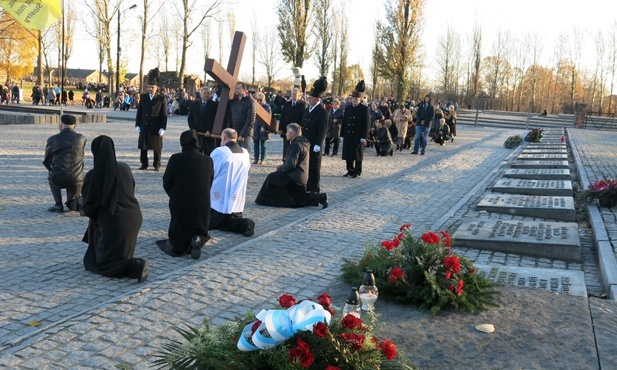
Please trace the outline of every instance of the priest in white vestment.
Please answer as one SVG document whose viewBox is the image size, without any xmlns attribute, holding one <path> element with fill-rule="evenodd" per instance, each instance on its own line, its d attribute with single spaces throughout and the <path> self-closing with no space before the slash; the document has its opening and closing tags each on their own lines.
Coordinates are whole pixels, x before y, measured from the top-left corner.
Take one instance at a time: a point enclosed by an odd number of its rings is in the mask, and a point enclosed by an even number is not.
<svg viewBox="0 0 617 370">
<path fill-rule="evenodd" d="M 214 166 L 214 177 L 210 193 L 211 201 L 211 215 L 209 229 L 216 229 L 238 233 L 248 237 L 254 234 L 255 223 L 250 219 L 242 217 L 246 196 L 246 191 L 250 166 L 250 156 L 248 151 L 240 146 L 237 140 L 238 134 L 233 128 L 226 128 L 221 134 L 221 146 L 212 151 L 211 156 Z"/>
</svg>

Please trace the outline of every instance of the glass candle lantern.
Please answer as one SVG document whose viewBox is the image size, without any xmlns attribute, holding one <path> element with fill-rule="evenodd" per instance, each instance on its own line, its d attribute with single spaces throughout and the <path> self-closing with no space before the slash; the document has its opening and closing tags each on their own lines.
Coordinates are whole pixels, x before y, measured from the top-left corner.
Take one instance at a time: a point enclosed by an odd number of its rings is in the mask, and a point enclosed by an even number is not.
<svg viewBox="0 0 617 370">
<path fill-rule="evenodd" d="M 361 315 L 360 298 L 357 288 L 353 287 L 350 292 L 346 300 L 346 304 L 343 308 L 343 316 L 350 314 L 360 318 Z"/>
<path fill-rule="evenodd" d="M 360 298 L 362 306 L 362 310 L 369 311 L 374 310 L 374 306 L 379 294 L 378 289 L 375 284 L 375 278 L 371 270 L 366 270 L 364 275 L 363 282 L 358 291 Z"/>
</svg>

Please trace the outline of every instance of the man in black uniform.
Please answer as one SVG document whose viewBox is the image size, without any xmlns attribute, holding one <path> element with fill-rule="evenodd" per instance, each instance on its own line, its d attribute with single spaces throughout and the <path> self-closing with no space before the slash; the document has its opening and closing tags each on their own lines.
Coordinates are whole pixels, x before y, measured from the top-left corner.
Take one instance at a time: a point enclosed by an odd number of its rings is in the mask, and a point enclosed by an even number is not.
<svg viewBox="0 0 617 370">
<path fill-rule="evenodd" d="M 199 92 L 200 98 L 195 100 L 192 104 L 188 114 L 188 125 L 190 130 L 196 130 L 199 135 L 201 148 L 200 149 L 201 152 L 208 155 L 217 147 L 216 143 L 216 139 L 212 136 L 212 132 L 216 113 L 218 107 L 218 103 L 212 100 L 210 92 L 207 87 L 202 87 Z"/>
<path fill-rule="evenodd" d="M 320 171 L 322 157 L 321 146 L 324 141 L 329 120 L 329 114 L 321 103 L 321 94 L 327 90 L 327 82 L 325 77 L 322 77 L 315 82 L 311 91 L 307 99 L 309 105 L 304 114 L 303 119 L 301 124 L 303 135 L 310 143 L 309 176 L 307 186 L 307 190 L 312 193 L 320 193 Z"/>
<path fill-rule="evenodd" d="M 366 87 L 363 80 L 357 84 L 355 91 L 352 94 L 352 105 L 346 108 L 344 114 L 341 132 L 341 140 L 343 144 L 342 159 L 346 161 L 347 172 L 342 176 L 356 178 L 362 175 L 362 163 L 366 141 L 370 126 L 370 111 L 368 106 L 360 103 L 363 97 L 363 93 Z"/>
<path fill-rule="evenodd" d="M 148 160 L 147 151 L 152 149 L 154 153 L 153 166 L 155 171 L 159 171 L 161 164 L 161 153 L 163 146 L 163 136 L 166 129 L 167 121 L 167 106 L 165 97 L 157 93 L 160 73 L 157 67 L 149 72 L 148 77 L 148 85 L 149 93 L 141 94 L 136 116 L 136 131 L 139 135 L 138 143 L 138 147 L 141 151 L 140 159 L 141 165 L 140 170 L 144 170 L 148 168 Z"/>
<path fill-rule="evenodd" d="M 290 142 L 286 138 L 286 134 L 287 124 L 294 123 L 300 124 L 302 121 L 303 115 L 306 108 L 306 102 L 299 100 L 300 94 L 299 88 L 294 88 L 291 93 L 290 100 L 283 105 L 279 125 L 279 133 L 283 139 L 283 151 L 282 160 L 284 163 L 286 159 L 286 155 Z"/>
</svg>

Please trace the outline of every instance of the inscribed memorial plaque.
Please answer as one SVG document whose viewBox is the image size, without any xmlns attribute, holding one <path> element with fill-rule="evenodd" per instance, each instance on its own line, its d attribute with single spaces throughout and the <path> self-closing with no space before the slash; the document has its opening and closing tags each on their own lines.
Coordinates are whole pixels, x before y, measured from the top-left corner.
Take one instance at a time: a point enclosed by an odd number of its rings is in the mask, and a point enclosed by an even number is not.
<svg viewBox="0 0 617 370">
<path fill-rule="evenodd" d="M 572 185 L 571 180 L 540 180 L 526 179 L 504 178 L 499 180 L 498 180 L 492 188 L 493 191 L 504 193 L 509 193 L 525 195 L 567 196 L 573 196 Z"/>
<path fill-rule="evenodd" d="M 554 149 L 549 148 L 545 149 L 539 149 L 531 148 L 529 149 L 525 149 L 523 150 L 523 154 L 567 154 L 567 149 L 556 148 Z"/>
<path fill-rule="evenodd" d="M 538 196 L 516 195 L 487 193 L 481 200 L 476 207 L 476 209 L 491 212 L 532 217 L 553 220 L 575 222 L 575 211 L 573 197 L 553 196 Z"/>
<path fill-rule="evenodd" d="M 517 157 L 518 160 L 566 160 L 568 159 L 567 154 L 539 154 L 533 153 L 535 154 L 522 154 Z"/>
<path fill-rule="evenodd" d="M 571 177 L 569 169 L 556 169 L 534 168 L 529 169 L 506 169 L 503 173 L 503 177 L 514 178 L 526 179 L 547 180 L 567 180 L 571 179 Z"/>
<path fill-rule="evenodd" d="M 518 254 L 536 256 L 567 261 L 575 261 L 580 262 L 582 259 L 578 225 L 575 223 L 551 221 L 507 221 L 492 219 L 481 220 L 473 219 L 464 222 L 452 236 L 456 246 Z"/>
<path fill-rule="evenodd" d="M 568 168 L 568 160 L 513 160 L 510 165 L 511 168 Z"/>
</svg>

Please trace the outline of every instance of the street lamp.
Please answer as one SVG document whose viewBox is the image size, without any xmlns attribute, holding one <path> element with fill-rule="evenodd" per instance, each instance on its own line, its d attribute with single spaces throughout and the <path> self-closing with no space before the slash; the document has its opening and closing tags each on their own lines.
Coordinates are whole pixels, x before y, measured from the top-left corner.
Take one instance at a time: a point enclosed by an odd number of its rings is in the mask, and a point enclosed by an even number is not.
<svg viewBox="0 0 617 370">
<path fill-rule="evenodd" d="M 120 44 L 121 36 L 121 11 L 122 10 L 118 9 L 118 23 L 117 46 L 117 59 L 116 82 L 116 97 L 118 96 L 119 92 L 120 69 L 120 60 L 121 48 Z M 135 9 L 138 5 L 134 4 L 127 9 L 128 10 Z"/>
</svg>

